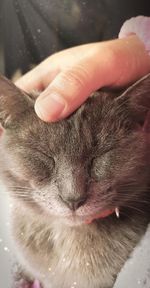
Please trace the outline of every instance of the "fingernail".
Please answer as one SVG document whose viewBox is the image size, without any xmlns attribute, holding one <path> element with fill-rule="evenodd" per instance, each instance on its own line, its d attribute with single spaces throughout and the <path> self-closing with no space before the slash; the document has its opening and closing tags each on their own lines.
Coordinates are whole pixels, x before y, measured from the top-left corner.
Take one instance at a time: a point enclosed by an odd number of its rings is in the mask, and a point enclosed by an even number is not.
<svg viewBox="0 0 150 288">
<path fill-rule="evenodd" d="M 64 100 L 60 95 L 56 94 L 52 94 L 52 95 L 48 97 L 42 97 L 38 99 L 37 100 L 35 104 L 35 110 L 37 114 L 42 120 L 49 121 L 54 121 L 58 119 L 61 115 L 66 105 L 66 104 Z"/>
</svg>

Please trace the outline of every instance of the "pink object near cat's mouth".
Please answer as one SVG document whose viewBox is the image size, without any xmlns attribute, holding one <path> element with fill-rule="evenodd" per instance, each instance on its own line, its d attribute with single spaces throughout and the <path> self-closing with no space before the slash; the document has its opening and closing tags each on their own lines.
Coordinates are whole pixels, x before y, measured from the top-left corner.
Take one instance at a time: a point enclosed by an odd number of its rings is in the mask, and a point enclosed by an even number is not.
<svg viewBox="0 0 150 288">
<path fill-rule="evenodd" d="M 3 130 L 1 126 L 0 129 L 0 137 L 3 133 Z"/>
<path fill-rule="evenodd" d="M 42 288 L 39 281 L 37 280 L 35 280 L 31 288 Z"/>
<path fill-rule="evenodd" d="M 88 218 L 86 218 L 88 219 L 84 221 L 86 225 L 87 224 L 91 224 L 94 220 L 107 217 L 114 213 L 116 210 L 117 209 L 110 209 L 106 210 L 100 213 L 93 215 Z"/>
</svg>

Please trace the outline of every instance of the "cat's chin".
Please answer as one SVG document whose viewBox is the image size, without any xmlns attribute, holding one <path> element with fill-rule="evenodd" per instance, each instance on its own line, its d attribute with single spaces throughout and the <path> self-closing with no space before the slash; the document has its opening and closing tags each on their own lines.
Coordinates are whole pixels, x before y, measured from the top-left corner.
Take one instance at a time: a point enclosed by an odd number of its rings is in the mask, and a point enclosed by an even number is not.
<svg viewBox="0 0 150 288">
<path fill-rule="evenodd" d="M 83 219 L 70 217 L 71 218 L 67 217 L 63 217 L 62 219 L 61 217 L 61 222 L 64 224 L 72 227 L 77 226 L 85 225 L 85 221 L 84 223 Z"/>
</svg>

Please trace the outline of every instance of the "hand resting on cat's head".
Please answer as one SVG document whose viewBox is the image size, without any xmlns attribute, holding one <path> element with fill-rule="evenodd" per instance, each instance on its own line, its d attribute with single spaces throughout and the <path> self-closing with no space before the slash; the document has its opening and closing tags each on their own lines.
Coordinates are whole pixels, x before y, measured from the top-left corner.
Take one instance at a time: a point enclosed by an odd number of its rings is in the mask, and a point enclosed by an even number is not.
<svg viewBox="0 0 150 288">
<path fill-rule="evenodd" d="M 23 262 L 23 266 L 33 278 L 39 279 L 44 288 L 48 288 L 51 282 L 53 287 L 68 288 L 72 286 L 72 279 L 77 278 L 80 288 L 99 288 L 112 287 L 115 279 L 123 264 L 147 227 L 150 217 L 149 177 L 150 173 L 149 144 L 150 73 L 122 93 L 98 91 L 82 105 L 79 109 L 66 119 L 56 123 L 46 123 L 39 119 L 35 113 L 34 108 L 35 97 L 20 90 L 4 77 L 0 76 L 0 121 L 4 131 L 1 139 L 0 156 L 1 166 L 1 176 L 14 202 L 13 219 L 13 235 Z M 55 275 L 48 272 L 49 266 L 53 271 L 55 267 Z M 116 219 L 114 212 L 120 213 L 120 218 Z M 64 257 L 70 260 L 65 265 Z M 90 263 L 89 267 L 85 269 L 86 263 Z M 23 230 L 23 237 L 20 236 Z"/>
<path fill-rule="evenodd" d="M 50 122 L 59 120 L 69 115 L 83 103 L 88 98 L 92 91 L 98 90 L 102 87 L 124 87 L 130 83 L 132 83 L 146 74 L 150 71 L 150 57 L 147 52 L 143 43 L 137 35 L 131 35 L 126 38 L 94 43 L 84 44 L 61 51 L 52 55 L 43 61 L 33 69 L 19 79 L 16 83 L 18 86 L 28 92 L 35 90 L 42 91 L 35 103 L 35 110 L 37 114 L 42 120 Z M 140 25 L 140 31 L 145 37 L 145 26 L 142 30 Z"/>
</svg>

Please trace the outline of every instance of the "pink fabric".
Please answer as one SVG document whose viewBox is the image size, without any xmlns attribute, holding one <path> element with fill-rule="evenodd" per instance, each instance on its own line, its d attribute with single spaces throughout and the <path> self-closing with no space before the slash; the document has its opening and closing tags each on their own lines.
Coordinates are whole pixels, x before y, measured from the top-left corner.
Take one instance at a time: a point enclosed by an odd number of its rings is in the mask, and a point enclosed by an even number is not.
<svg viewBox="0 0 150 288">
<path fill-rule="evenodd" d="M 42 288 L 39 281 L 37 280 L 34 281 L 32 285 L 27 282 L 23 279 L 21 279 L 18 284 L 20 284 L 16 287 L 23 288 Z"/>
<path fill-rule="evenodd" d="M 145 47 L 149 54 L 150 54 L 150 17 L 142 16 L 136 16 L 138 17 L 134 17 L 124 22 L 123 26 L 121 28 L 120 32 L 118 36 L 120 39 L 123 38 L 124 38 L 132 34 L 136 34 L 141 40 L 144 43 Z"/>
<path fill-rule="evenodd" d="M 41 288 L 41 286 L 38 280 L 35 280 L 31 288 Z"/>
</svg>

